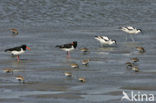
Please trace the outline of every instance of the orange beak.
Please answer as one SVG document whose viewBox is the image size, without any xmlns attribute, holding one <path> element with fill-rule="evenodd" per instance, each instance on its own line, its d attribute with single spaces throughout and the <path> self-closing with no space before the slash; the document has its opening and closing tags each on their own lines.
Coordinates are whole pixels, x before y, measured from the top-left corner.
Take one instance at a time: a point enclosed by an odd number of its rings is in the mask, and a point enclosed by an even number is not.
<svg viewBox="0 0 156 103">
<path fill-rule="evenodd" d="M 27 45 L 26 49 L 31 50 Z"/>
</svg>

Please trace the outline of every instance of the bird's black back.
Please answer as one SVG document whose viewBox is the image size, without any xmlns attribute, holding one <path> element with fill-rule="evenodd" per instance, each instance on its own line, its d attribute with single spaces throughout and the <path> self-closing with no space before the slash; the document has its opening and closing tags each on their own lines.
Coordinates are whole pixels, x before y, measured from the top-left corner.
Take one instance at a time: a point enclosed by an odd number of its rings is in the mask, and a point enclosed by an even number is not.
<svg viewBox="0 0 156 103">
<path fill-rule="evenodd" d="M 26 45 L 22 45 L 17 47 L 6 49 L 5 52 L 10 51 L 21 51 L 21 47 L 23 50 L 26 50 Z"/>
<path fill-rule="evenodd" d="M 73 44 L 65 44 L 61 45 L 57 45 L 56 47 L 63 48 L 71 48 Z"/>
</svg>

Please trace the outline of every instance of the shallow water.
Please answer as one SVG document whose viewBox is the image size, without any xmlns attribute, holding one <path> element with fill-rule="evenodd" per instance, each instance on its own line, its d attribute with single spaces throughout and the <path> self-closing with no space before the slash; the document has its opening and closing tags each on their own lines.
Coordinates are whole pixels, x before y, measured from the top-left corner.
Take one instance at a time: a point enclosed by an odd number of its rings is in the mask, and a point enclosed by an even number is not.
<svg viewBox="0 0 156 103">
<path fill-rule="evenodd" d="M 13 1 L 7 0 L 0 0 L 0 36 L 1 34 L 0 43 L 0 85 L 0 99 L 1 103 L 52 103 L 50 102 L 59 103 L 103 103 L 105 102 L 110 103 L 121 103 L 122 90 L 129 92 L 133 90 L 137 92 L 139 91 L 156 95 L 156 74 L 155 66 L 156 62 L 156 38 L 155 34 L 156 30 L 156 13 L 155 15 L 156 7 L 156 0 L 96 0 L 92 1 L 88 0 L 60 0 L 62 1 L 54 0 L 36 0 L 38 1 L 20 0 Z M 27 44 L 32 50 L 27 52 L 20 57 L 21 61 L 18 63 L 15 58 L 3 51 L 7 48 L 21 45 L 22 44 Z M 128 41 L 125 40 L 127 34 L 117 29 L 121 26 L 126 26 L 130 25 L 143 29 L 143 34 L 134 35 L 135 42 L 132 42 L 130 37 L 128 35 Z M 66 53 L 54 47 L 57 45 L 71 42 L 75 40 L 78 41 L 78 45 L 77 49 L 71 52 L 71 59 L 66 58 Z M 101 47 L 99 43 L 94 38 L 95 35 L 105 35 L 116 40 L 118 45 L 115 47 Z M 140 72 L 136 73 L 126 68 L 125 63 L 129 61 L 131 57 L 138 57 L 140 60 L 138 64 Z M 146 49 L 146 53 L 142 54 L 137 53 L 135 49 L 136 46 L 142 46 Z M 14 77 L 18 75 L 23 75 L 25 79 L 25 84 L 20 84 Z M 19 35 L 14 36 L 10 33 L 9 28 L 17 28 L 19 31 Z M 15 70 L 13 74 L 7 74 L 3 72 L 3 68 L 12 68 Z M 81 60 L 89 58 L 91 61 L 87 67 L 81 64 Z M 81 67 L 78 69 L 74 69 L 70 67 L 70 63 L 77 63 Z M 74 75 L 71 79 L 64 76 L 64 72 L 70 72 Z M 84 54 L 79 50 L 84 47 L 87 47 L 90 51 Z M 78 80 L 79 77 L 86 77 L 86 83 L 80 83 Z"/>
</svg>

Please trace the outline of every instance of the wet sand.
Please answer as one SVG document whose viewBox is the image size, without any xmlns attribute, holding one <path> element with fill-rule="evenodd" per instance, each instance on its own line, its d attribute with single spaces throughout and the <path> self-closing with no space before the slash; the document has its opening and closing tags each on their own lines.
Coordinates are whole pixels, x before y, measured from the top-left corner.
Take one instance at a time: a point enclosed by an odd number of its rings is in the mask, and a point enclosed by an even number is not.
<svg viewBox="0 0 156 103">
<path fill-rule="evenodd" d="M 66 9 L 66 6 L 61 9 L 63 13 L 57 14 L 57 10 L 49 11 L 53 8 L 55 3 L 50 4 L 50 8 L 52 4 L 53 6 L 50 10 L 46 4 L 47 8 L 44 13 L 37 11 L 32 13 L 22 11 L 26 9 L 29 3 L 26 2 L 24 8 L 20 8 L 21 12 L 10 14 L 9 8 L 4 10 L 3 17 L 1 15 L 0 34 L 0 76 L 0 102 L 3 103 L 106 103 L 130 103 L 125 101 L 121 101 L 122 91 L 129 93 L 132 91 L 139 92 L 152 93 L 156 96 L 156 74 L 156 68 L 155 70 L 156 62 L 156 39 L 155 32 L 156 34 L 155 8 L 155 1 L 148 1 L 140 2 L 132 0 L 134 2 L 129 2 L 130 4 L 121 0 L 117 1 L 111 0 L 103 3 L 101 2 L 86 1 L 87 5 L 83 6 L 89 8 L 87 11 L 79 9 Z M 5 49 L 16 46 L 22 45 L 23 44 L 27 44 L 32 50 L 20 56 L 21 60 L 18 64 L 15 57 L 13 57 L 7 53 L 4 52 Z M 125 39 L 127 34 L 117 29 L 121 26 L 125 26 L 130 25 L 143 29 L 143 34 L 134 35 L 135 42 L 132 42 L 129 36 L 127 42 Z M 66 58 L 66 52 L 54 47 L 57 45 L 71 42 L 76 40 L 78 41 L 78 45 L 77 49 L 71 52 L 71 59 Z M 94 39 L 94 35 L 104 35 L 116 40 L 118 45 L 114 47 L 101 47 L 98 41 Z M 129 61 L 133 57 L 137 57 L 141 60 L 137 63 L 141 71 L 135 72 L 127 69 L 125 63 Z M 19 35 L 15 36 L 12 35 L 8 28 L 17 28 L 19 31 Z M 26 79 L 24 84 L 18 82 L 15 78 L 17 75 L 21 75 Z M 140 46 L 145 48 L 146 52 L 142 54 L 137 53 L 135 47 Z M 13 74 L 3 72 L 3 68 L 11 68 L 14 70 Z M 84 59 L 90 59 L 88 66 L 81 65 L 81 61 Z M 71 62 L 79 64 L 79 68 L 74 69 L 70 67 Z M 64 77 L 64 72 L 70 72 L 74 75 L 70 78 Z M 89 52 L 85 53 L 80 52 L 80 48 L 88 47 Z M 82 83 L 77 79 L 80 77 L 86 77 L 86 83 Z M 46 16 L 47 18 L 42 17 L 43 15 L 47 15 L 47 12 L 52 14 L 52 16 Z M 4 6 L 9 7 L 9 3 L 3 2 Z M 32 8 L 39 5 L 37 1 Z M 22 7 L 17 2 L 17 7 Z M 74 1 L 72 4 L 71 6 L 76 5 Z M 62 14 L 63 16 L 59 17 L 57 16 Z M 84 3 L 82 0 L 79 4 Z M 78 15 L 73 17 L 73 14 Z M 26 15 L 21 14 L 24 12 Z M 84 13 L 88 13 L 85 16 Z M 34 10 L 35 8 L 30 10 Z M 150 13 L 150 15 L 146 15 Z"/>
<path fill-rule="evenodd" d="M 27 28 L 25 32 L 24 28 L 21 32 L 23 33 L 15 37 L 13 37 L 7 32 L 2 33 L 5 39 L 1 39 L 5 45 L 0 49 L 3 50 L 9 47 L 20 44 L 26 43 L 30 46 L 32 50 L 27 52 L 21 56 L 21 60 L 19 63 L 16 61 L 16 57 L 12 57 L 6 53 L 2 51 L 0 54 L 1 58 L 0 63 L 1 63 L 0 88 L 1 93 L 0 96 L 0 100 L 5 103 L 10 103 L 14 102 L 18 103 L 22 102 L 26 103 L 29 98 L 29 103 L 38 103 L 39 100 L 47 102 L 62 102 L 60 101 L 71 103 L 75 101 L 78 102 L 90 102 L 88 103 L 100 102 L 98 103 L 106 102 L 110 103 L 119 102 L 122 96 L 122 91 L 131 91 L 131 90 L 151 93 L 155 93 L 156 89 L 154 80 L 156 71 L 155 70 L 155 60 L 156 58 L 153 46 L 154 47 L 156 45 L 147 46 L 148 39 L 144 42 L 138 38 L 142 36 L 148 37 L 145 35 L 139 35 L 135 38 L 137 42 L 130 42 L 132 41 L 125 42 L 123 37 L 122 39 L 124 42 L 118 41 L 118 47 L 101 47 L 99 43 L 93 38 L 95 36 L 84 32 L 75 37 L 75 34 L 79 31 L 83 31 L 76 28 L 68 28 L 65 32 L 52 30 L 48 31 L 48 28 L 46 31 L 41 29 L 40 32 L 37 30 L 33 30 L 37 32 L 33 32 Z M 59 44 L 66 42 L 77 40 L 78 42 L 78 47 L 75 51 L 71 52 L 71 59 L 66 58 L 66 53 L 54 47 Z M 130 57 L 138 57 L 140 60 L 138 64 L 141 72 L 136 73 L 126 68 L 125 62 L 129 61 Z M 139 54 L 135 51 L 135 47 L 140 45 L 145 47 L 147 50 L 147 52 L 143 54 Z M 18 75 L 23 75 L 25 79 L 25 84 L 20 84 L 14 77 Z M 81 60 L 90 58 L 89 66 L 84 66 L 81 64 Z M 12 74 L 2 72 L 4 68 L 10 68 L 14 69 L 14 73 Z M 70 67 L 70 63 L 75 63 L 79 64 L 80 68 L 78 69 L 74 69 Z M 83 47 L 89 47 L 89 52 L 84 54 L 79 50 Z M 68 78 L 64 76 L 64 72 L 72 72 L 73 76 L 72 78 Z M 79 77 L 86 77 L 86 83 L 82 83 L 78 81 Z M 118 35 L 122 37 L 122 35 L 120 35 L 121 31 L 117 31 L 117 35 L 108 35 L 114 38 Z M 96 31 L 95 29 L 94 33 L 92 29 L 93 35 Z M 13 42 L 18 39 L 20 41 Z M 67 34 L 70 38 L 66 37 Z M 66 35 L 61 35 L 63 33 Z"/>
</svg>

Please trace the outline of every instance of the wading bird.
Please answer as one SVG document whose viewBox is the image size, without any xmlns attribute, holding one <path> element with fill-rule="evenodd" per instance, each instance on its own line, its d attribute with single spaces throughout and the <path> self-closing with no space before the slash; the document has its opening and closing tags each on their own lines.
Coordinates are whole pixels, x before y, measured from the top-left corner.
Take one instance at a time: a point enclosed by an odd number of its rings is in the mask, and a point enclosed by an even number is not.
<svg viewBox="0 0 156 103">
<path fill-rule="evenodd" d="M 72 41 L 74 42 L 67 44 L 59 45 L 55 46 L 67 52 L 67 57 L 70 57 L 70 51 L 74 50 L 75 48 L 76 50 L 77 45 L 77 41 Z"/>
<path fill-rule="evenodd" d="M 25 49 L 31 50 L 28 46 L 24 45 L 22 45 L 17 47 L 6 49 L 5 52 L 9 52 L 13 55 L 17 56 L 17 61 L 20 61 L 19 56 L 25 52 L 27 50 Z"/>
</svg>

